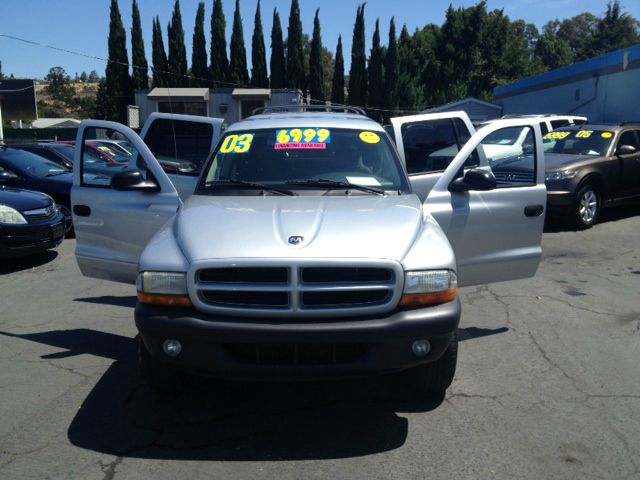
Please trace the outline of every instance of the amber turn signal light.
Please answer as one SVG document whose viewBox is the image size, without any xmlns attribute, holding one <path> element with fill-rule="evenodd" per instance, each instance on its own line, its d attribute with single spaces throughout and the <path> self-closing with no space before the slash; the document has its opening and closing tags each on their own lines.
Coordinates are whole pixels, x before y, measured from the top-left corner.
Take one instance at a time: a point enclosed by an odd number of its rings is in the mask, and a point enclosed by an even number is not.
<svg viewBox="0 0 640 480">
<path fill-rule="evenodd" d="M 405 294 L 401 297 L 400 306 L 404 307 L 425 306 L 436 305 L 446 303 L 456 299 L 458 295 L 458 288 L 454 288 L 441 292 L 423 293 Z"/>
<path fill-rule="evenodd" d="M 137 297 L 140 302 L 145 304 L 172 307 L 191 307 L 192 303 L 188 295 L 153 294 L 137 291 Z"/>
</svg>

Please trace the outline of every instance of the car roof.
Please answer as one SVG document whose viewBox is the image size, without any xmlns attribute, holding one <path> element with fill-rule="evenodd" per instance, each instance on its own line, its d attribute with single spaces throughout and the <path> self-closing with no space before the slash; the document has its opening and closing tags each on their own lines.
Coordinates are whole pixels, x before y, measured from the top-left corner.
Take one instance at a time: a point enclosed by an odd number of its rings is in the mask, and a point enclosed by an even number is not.
<svg viewBox="0 0 640 480">
<path fill-rule="evenodd" d="M 640 128 L 640 123 L 630 123 L 620 124 L 606 123 L 594 124 L 587 123 L 579 125 L 568 125 L 558 128 L 564 130 L 607 130 L 611 131 L 618 130 L 622 129 L 626 127 L 631 127 Z"/>
<path fill-rule="evenodd" d="M 237 131 L 280 128 L 335 128 L 365 130 L 369 130 L 381 132 L 385 131 L 382 125 L 363 115 L 348 113 L 324 112 L 274 112 L 254 115 L 230 125 L 226 132 Z"/>
</svg>

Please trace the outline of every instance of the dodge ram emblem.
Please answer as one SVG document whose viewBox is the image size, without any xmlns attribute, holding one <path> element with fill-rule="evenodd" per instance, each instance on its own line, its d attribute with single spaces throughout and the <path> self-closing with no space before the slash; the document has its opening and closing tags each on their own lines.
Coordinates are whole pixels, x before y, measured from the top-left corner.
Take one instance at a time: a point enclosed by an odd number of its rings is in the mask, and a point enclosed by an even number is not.
<svg viewBox="0 0 640 480">
<path fill-rule="evenodd" d="M 302 236 L 290 236 L 288 239 L 288 243 L 294 245 L 299 245 L 304 239 L 304 237 Z"/>
</svg>

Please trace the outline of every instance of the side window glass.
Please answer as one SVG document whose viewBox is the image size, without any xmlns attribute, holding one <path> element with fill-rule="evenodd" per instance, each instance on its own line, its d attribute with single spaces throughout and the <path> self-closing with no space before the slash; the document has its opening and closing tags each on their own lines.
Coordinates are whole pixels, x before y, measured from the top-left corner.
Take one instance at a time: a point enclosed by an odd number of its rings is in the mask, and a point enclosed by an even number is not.
<svg viewBox="0 0 640 480">
<path fill-rule="evenodd" d="M 119 142 L 128 140 L 120 133 L 111 129 L 88 127 L 84 132 L 81 160 L 81 166 L 82 186 L 110 187 L 112 177 L 123 171 L 140 171 L 146 180 L 147 172 L 146 165 L 136 150 L 131 146 L 127 150 L 128 154 L 123 154 L 121 150 L 117 150 L 109 146 L 110 142 Z"/>
<path fill-rule="evenodd" d="M 444 171 L 459 150 L 456 136 L 452 121 L 448 119 L 433 120 L 435 121 L 409 123 L 402 125 L 401 131 L 404 147 L 407 171 L 410 174 L 438 172 Z"/>
<path fill-rule="evenodd" d="M 551 121 L 551 125 L 553 130 L 554 130 L 563 126 L 571 124 L 569 120 L 554 120 L 556 121 Z"/>
<path fill-rule="evenodd" d="M 540 124 L 541 133 L 543 137 L 548 133 L 549 133 L 549 130 L 547 126 L 546 122 L 542 121 Z"/>
<path fill-rule="evenodd" d="M 460 118 L 454 118 L 454 122 L 456 129 L 458 133 L 458 137 L 460 142 L 460 146 L 463 146 L 470 139 L 472 135 L 464 121 Z"/>
<path fill-rule="evenodd" d="M 489 162 L 489 166 L 496 179 L 498 188 L 504 188 L 536 185 L 536 157 L 534 135 L 533 129 L 529 127 L 506 127 L 495 132 L 486 137 L 481 144 Z"/>
<path fill-rule="evenodd" d="M 637 131 L 630 130 L 622 133 L 618 142 L 618 146 L 625 145 L 630 145 L 636 147 L 636 149 L 640 149 L 640 145 L 638 144 L 637 135 Z"/>
<path fill-rule="evenodd" d="M 150 127 L 144 140 L 155 157 L 167 173 L 177 173 L 185 175 L 198 176 L 211 150 L 212 139 L 214 132 L 213 125 L 205 123 L 166 119 L 156 119 Z"/>
</svg>

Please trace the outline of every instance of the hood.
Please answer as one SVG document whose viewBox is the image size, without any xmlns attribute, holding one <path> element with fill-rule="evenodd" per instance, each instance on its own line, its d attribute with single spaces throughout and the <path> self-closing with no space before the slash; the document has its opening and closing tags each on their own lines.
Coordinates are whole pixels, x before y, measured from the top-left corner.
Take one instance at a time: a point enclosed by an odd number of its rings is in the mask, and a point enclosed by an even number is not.
<svg viewBox="0 0 640 480">
<path fill-rule="evenodd" d="M 38 192 L 8 187 L 0 187 L 0 204 L 9 206 L 20 211 L 31 210 L 43 208 L 51 204 L 52 200 L 48 196 Z"/>
<path fill-rule="evenodd" d="M 581 166 L 596 161 L 602 161 L 603 157 L 601 156 L 585 155 L 552 153 L 544 153 L 545 167 L 545 172 L 551 172 Z"/>
<path fill-rule="evenodd" d="M 254 196 L 239 196 L 229 197 L 192 195 L 176 216 L 175 234 L 184 254 L 190 262 L 207 259 L 264 257 L 279 258 L 295 257 L 312 258 L 375 258 L 401 260 L 405 256 L 423 225 L 422 206 L 417 196 L 409 195 L 381 197 L 377 196 L 312 197 Z"/>
</svg>

